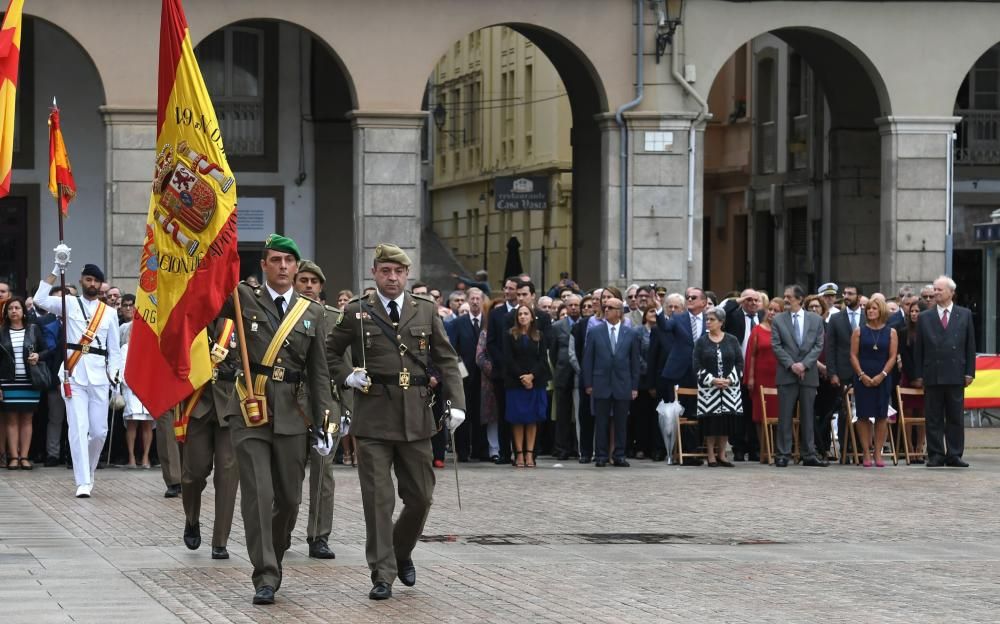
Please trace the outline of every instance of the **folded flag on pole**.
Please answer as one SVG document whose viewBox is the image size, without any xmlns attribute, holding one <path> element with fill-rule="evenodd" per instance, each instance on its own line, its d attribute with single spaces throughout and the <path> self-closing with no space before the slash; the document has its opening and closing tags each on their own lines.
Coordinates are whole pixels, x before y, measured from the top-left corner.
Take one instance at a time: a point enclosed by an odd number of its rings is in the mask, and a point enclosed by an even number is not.
<svg viewBox="0 0 1000 624">
<path fill-rule="evenodd" d="M 10 0 L 0 28 L 0 197 L 6 197 L 10 191 L 15 129 L 15 108 L 21 40 L 21 31 L 23 0 Z"/>
<path fill-rule="evenodd" d="M 1000 356 L 992 355 L 981 355 L 976 357 L 976 376 L 972 384 L 965 389 L 964 408 L 969 409 L 1000 408 Z"/>
<path fill-rule="evenodd" d="M 154 416 L 165 413 L 211 379 L 212 368 L 205 328 L 214 320 L 238 281 L 236 186 L 224 152 L 223 139 L 215 112 L 196 60 L 181 0 L 163 0 L 161 17 L 156 158 L 145 238 L 140 258 L 139 283 L 130 352 L 143 355 L 127 361 L 125 375 L 129 387 Z"/>
<path fill-rule="evenodd" d="M 58 200 L 60 209 L 64 217 L 68 215 L 68 205 L 76 195 L 76 187 L 71 168 L 68 155 L 61 132 L 59 112 L 54 100 L 49 119 L 49 189 L 53 196 Z"/>
</svg>

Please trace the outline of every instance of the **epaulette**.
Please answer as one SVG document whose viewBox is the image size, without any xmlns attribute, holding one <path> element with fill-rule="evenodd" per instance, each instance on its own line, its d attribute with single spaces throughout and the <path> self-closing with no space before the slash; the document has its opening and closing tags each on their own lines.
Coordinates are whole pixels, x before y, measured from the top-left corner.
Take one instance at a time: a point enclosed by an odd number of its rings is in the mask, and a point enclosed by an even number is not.
<svg viewBox="0 0 1000 624">
<path fill-rule="evenodd" d="M 327 312 L 339 312 L 341 311 L 337 308 L 328 304 L 324 304 L 324 307 Z"/>
<path fill-rule="evenodd" d="M 436 300 L 428 294 L 418 293 L 420 294 L 410 294 L 413 298 L 418 300 L 422 300 L 426 302 L 431 303 L 436 305 Z"/>
</svg>

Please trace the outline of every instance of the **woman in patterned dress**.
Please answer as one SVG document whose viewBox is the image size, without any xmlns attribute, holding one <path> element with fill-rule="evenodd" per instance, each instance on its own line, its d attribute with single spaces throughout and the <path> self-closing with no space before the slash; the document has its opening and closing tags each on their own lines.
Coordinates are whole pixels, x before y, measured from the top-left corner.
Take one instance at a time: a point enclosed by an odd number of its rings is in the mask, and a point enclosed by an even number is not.
<svg viewBox="0 0 1000 624">
<path fill-rule="evenodd" d="M 726 460 L 726 448 L 729 436 L 735 429 L 738 419 L 742 417 L 741 382 L 744 363 L 740 342 L 733 336 L 722 331 L 727 315 L 722 307 L 714 307 L 706 313 L 706 326 L 708 331 L 695 343 L 693 355 L 693 365 L 698 382 L 697 415 L 701 432 L 705 439 L 708 467 L 733 467 L 732 463 Z"/>
</svg>

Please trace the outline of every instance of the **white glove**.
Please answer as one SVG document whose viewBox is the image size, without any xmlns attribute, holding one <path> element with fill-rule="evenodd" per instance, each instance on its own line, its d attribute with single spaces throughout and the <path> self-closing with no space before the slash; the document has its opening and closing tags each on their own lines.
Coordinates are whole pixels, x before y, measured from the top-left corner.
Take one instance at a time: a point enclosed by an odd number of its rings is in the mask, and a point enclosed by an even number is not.
<svg viewBox="0 0 1000 624">
<path fill-rule="evenodd" d="M 464 410 L 457 408 L 451 408 L 450 413 L 450 417 L 448 423 L 449 430 L 453 433 L 466 419 L 466 415 Z"/>
<path fill-rule="evenodd" d="M 62 242 L 53 249 L 55 254 L 54 261 L 56 268 L 64 270 L 71 262 L 71 248 Z"/>
<path fill-rule="evenodd" d="M 346 386 L 359 390 L 365 390 L 371 383 L 364 369 L 359 369 L 352 372 L 345 381 Z"/>
<path fill-rule="evenodd" d="M 326 457 L 331 453 L 334 447 L 334 442 L 332 434 L 328 433 L 324 433 L 316 438 L 316 442 L 313 447 L 320 456 Z"/>
</svg>

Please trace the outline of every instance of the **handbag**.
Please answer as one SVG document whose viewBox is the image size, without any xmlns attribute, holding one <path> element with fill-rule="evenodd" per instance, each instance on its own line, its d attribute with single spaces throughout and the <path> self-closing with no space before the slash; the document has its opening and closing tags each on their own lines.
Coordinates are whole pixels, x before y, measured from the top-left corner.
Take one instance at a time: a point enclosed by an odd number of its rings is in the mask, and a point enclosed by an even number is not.
<svg viewBox="0 0 1000 624">
<path fill-rule="evenodd" d="M 35 366 L 27 365 L 32 388 L 45 393 L 52 385 L 52 376 L 49 366 L 43 362 L 39 361 Z"/>
</svg>

